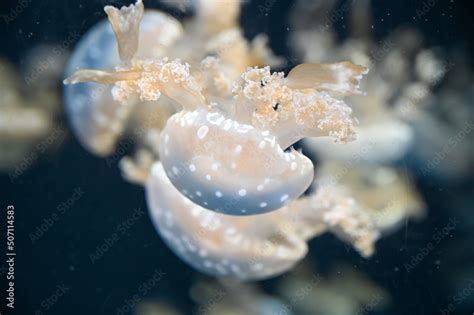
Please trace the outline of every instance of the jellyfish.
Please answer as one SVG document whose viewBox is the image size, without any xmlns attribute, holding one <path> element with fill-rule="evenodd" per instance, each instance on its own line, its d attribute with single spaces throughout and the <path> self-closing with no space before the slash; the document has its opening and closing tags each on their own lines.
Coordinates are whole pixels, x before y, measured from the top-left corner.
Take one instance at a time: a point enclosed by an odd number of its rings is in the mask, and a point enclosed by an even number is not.
<svg viewBox="0 0 474 315">
<path fill-rule="evenodd" d="M 235 215 L 252 215 L 276 210 L 300 196 L 309 186 L 313 179 L 313 164 L 307 157 L 290 147 L 304 137 L 332 137 L 337 141 L 346 142 L 352 140 L 354 136 L 351 109 L 335 95 L 361 94 L 359 82 L 368 69 L 348 62 L 329 64 L 302 64 L 292 69 L 286 77 L 283 73 L 271 73 L 269 67 L 255 67 L 247 69 L 233 85 L 230 95 L 219 104 L 208 100 L 209 96 L 202 92 L 202 82 L 193 75 L 190 65 L 178 59 L 171 60 L 167 58 L 140 59 L 137 55 L 137 37 L 143 6 L 140 0 L 135 5 L 118 9 L 106 7 L 109 17 L 112 12 L 122 18 L 110 19 L 116 34 L 122 65 L 111 71 L 81 69 L 65 80 L 67 84 L 94 82 L 113 85 L 112 95 L 123 107 L 135 98 L 144 101 L 157 101 L 163 95 L 172 100 L 177 112 L 168 119 L 161 133 L 158 150 L 163 167 L 169 179 L 179 191 L 200 206 L 218 212 Z M 212 75 L 209 68 L 201 68 L 197 76 Z M 225 69 L 215 69 L 221 77 L 226 77 Z"/>
<path fill-rule="evenodd" d="M 378 228 L 370 214 L 337 183 L 322 183 L 308 194 L 273 212 L 251 216 L 231 216 L 206 209 L 196 204 L 184 195 L 171 183 L 160 161 L 156 161 L 144 151 L 135 158 L 122 161 L 122 169 L 125 177 L 145 187 L 147 203 L 151 219 L 157 231 L 169 248 L 180 258 L 199 271 L 216 277 L 226 277 L 249 281 L 273 277 L 293 268 L 296 263 L 304 258 L 307 252 L 307 241 L 326 232 L 333 233 L 342 240 L 352 245 L 362 256 L 367 257 L 373 254 L 375 243 L 380 235 Z"/>
<path fill-rule="evenodd" d="M 64 87 L 64 94 L 66 113 L 73 131 L 83 146 L 91 152 L 101 156 L 108 155 L 114 150 L 116 143 L 122 134 L 143 123 L 152 111 L 162 110 L 161 114 L 167 116 L 171 114 L 169 106 L 167 108 L 166 100 L 162 99 L 159 106 L 145 102 L 138 105 L 136 100 L 131 101 L 127 104 L 120 104 L 112 98 L 111 88 L 89 83 L 78 85 L 69 85 Z M 121 61 L 120 56 L 127 60 L 127 47 L 118 52 L 113 29 L 120 25 L 115 22 L 111 24 L 106 21 L 101 21 L 87 32 L 77 45 L 67 65 L 65 72 L 68 77 L 79 68 L 112 68 L 120 65 Z M 126 40 L 125 36 L 132 36 L 135 40 L 130 42 L 130 46 L 135 48 L 138 57 L 143 58 L 161 55 L 182 36 L 183 30 L 181 24 L 171 16 L 157 10 L 148 10 L 143 13 L 142 3 L 137 3 L 136 15 L 144 14 L 140 24 L 140 31 L 138 35 L 138 25 L 131 25 L 129 32 L 120 37 L 119 41 Z M 106 11 L 111 21 L 115 21 L 118 17 L 112 7 L 107 7 Z M 121 43 L 118 47 L 125 47 Z"/>
<path fill-rule="evenodd" d="M 62 55 L 57 55 L 57 46 L 47 45 L 39 45 L 28 51 L 24 60 L 21 71 L 19 71 L 7 60 L 0 57 L 0 172 L 8 173 L 12 181 L 16 179 L 37 161 L 41 155 L 54 151 L 65 137 L 66 132 L 59 122 L 60 110 L 60 95 L 57 84 L 60 79 L 63 58 L 68 53 L 64 50 Z"/>
</svg>

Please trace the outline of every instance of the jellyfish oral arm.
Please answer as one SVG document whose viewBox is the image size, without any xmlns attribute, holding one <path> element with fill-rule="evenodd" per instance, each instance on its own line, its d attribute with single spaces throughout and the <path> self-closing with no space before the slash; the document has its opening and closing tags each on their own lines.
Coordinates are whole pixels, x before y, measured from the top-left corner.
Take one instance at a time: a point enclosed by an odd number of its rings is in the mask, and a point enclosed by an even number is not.
<svg viewBox="0 0 474 315">
<path fill-rule="evenodd" d="M 268 130 L 277 137 L 279 143 L 282 148 L 287 148 L 304 137 L 332 136 L 336 141 L 346 142 L 354 139 L 353 121 L 351 117 L 352 109 L 341 100 L 336 98 L 331 94 L 358 94 L 359 79 L 367 72 L 366 68 L 347 63 L 338 63 L 329 65 L 303 64 L 294 68 L 286 78 L 283 73 L 271 73 L 269 67 L 261 68 L 253 68 L 246 71 L 234 88 L 236 103 L 234 111 L 238 117 L 244 121 L 250 122 L 259 129 Z"/>
<path fill-rule="evenodd" d="M 115 8 L 112 6 L 106 6 L 104 10 L 108 16 L 117 40 L 120 58 L 123 62 L 127 63 L 131 61 L 135 55 L 138 49 L 139 30 L 140 24 L 144 11 L 142 0 L 137 0 L 137 2 L 133 5 L 119 9 Z"/>
<path fill-rule="evenodd" d="M 166 58 L 158 60 L 150 60 L 133 62 L 130 68 L 123 70 L 110 71 L 92 70 L 80 70 L 75 73 L 64 81 L 65 84 L 74 84 L 82 82 L 94 82 L 104 84 L 115 84 L 114 88 L 115 90 L 114 98 L 120 102 L 125 102 L 135 94 L 143 101 L 156 101 L 163 94 L 175 101 L 177 109 L 192 110 L 199 106 L 205 106 L 205 99 L 200 90 L 200 88 L 189 72 L 189 65 L 182 62 L 178 59 L 170 61 Z"/>
</svg>

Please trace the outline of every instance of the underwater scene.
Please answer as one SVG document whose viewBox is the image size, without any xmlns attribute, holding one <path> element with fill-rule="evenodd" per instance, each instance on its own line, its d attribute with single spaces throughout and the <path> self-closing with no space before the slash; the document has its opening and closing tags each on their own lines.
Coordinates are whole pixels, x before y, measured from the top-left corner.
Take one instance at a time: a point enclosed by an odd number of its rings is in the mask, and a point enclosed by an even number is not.
<svg viewBox="0 0 474 315">
<path fill-rule="evenodd" d="M 474 2 L 465 0 L 186 0 L 0 0 L 0 268 L 1 288 L 0 315 L 84 315 L 190 315 L 474 315 Z"/>
</svg>

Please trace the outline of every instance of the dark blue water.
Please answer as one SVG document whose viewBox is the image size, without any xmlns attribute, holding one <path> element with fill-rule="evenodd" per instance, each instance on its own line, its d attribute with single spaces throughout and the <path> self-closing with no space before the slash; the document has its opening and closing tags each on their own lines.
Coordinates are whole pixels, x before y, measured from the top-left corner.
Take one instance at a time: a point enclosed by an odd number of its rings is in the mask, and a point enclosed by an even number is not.
<svg viewBox="0 0 474 315">
<path fill-rule="evenodd" d="M 203 277 L 177 258 L 164 244 L 157 234 L 146 214 L 142 215 L 128 228 L 118 227 L 130 218 L 133 211 L 146 211 L 143 188 L 124 182 L 114 160 L 109 167 L 107 160 L 90 155 L 69 133 L 58 151 L 39 160 L 35 165 L 12 182 L 8 176 L 0 174 L 1 244 L 3 261 L 5 222 L 3 211 L 8 204 L 14 204 L 16 211 L 16 283 L 15 311 L 6 310 L 6 314 L 115 314 L 140 290 L 139 286 L 159 270 L 165 274 L 156 286 L 146 292 L 146 299 L 168 301 L 186 314 L 190 314 L 195 306 L 189 296 L 189 288 L 195 280 Z M 391 307 L 377 314 L 438 314 L 452 302 L 457 289 L 474 277 L 474 219 L 473 178 L 467 177 L 456 181 L 418 175 L 415 180 L 428 206 L 428 217 L 420 222 L 407 222 L 403 228 L 378 242 L 376 255 L 369 259 L 364 259 L 333 236 L 327 235 L 312 240 L 310 254 L 322 274 L 327 273 L 334 262 L 344 261 L 367 274 L 372 279 L 387 289 L 393 299 Z M 106 1 L 25 1 L 26 6 L 14 21 L 8 24 L 0 19 L 0 54 L 20 65 L 24 60 L 24 54 L 29 48 L 44 42 L 61 42 L 72 32 L 83 33 L 104 17 L 102 8 Z M 401 25 L 410 25 L 423 33 L 427 46 L 438 46 L 446 50 L 463 49 L 473 58 L 473 1 L 457 1 L 439 0 L 423 19 L 414 18 L 416 11 L 422 9 L 423 1 L 373 1 L 374 33 L 380 39 Z M 261 32 L 269 33 L 272 47 L 276 53 L 295 60 L 287 43 L 288 27 L 287 15 L 292 5 L 290 0 L 278 0 L 266 16 L 258 15 L 258 7 L 266 1 L 252 1 L 244 7 L 242 21 L 247 36 L 251 37 Z M 458 227 L 409 273 L 403 265 L 427 244 L 437 230 L 445 226 L 454 217 L 460 221 Z M 474 310 L 474 292 L 473 292 L 450 314 L 472 314 Z M 1 0 L 0 13 L 3 17 L 23 1 Z M 341 39 L 347 36 L 349 26 L 344 19 L 334 23 Z M 35 234 L 37 227 L 49 220 L 55 221 L 44 235 Z M 274 292 L 278 278 L 265 281 L 260 285 L 268 292 Z M 416 172 L 417 165 L 409 156 L 399 164 Z M 95 247 L 108 241 L 114 243 L 111 249 L 102 254 Z M 157 1 L 144 1 L 147 7 L 161 8 Z M 56 291 L 59 300 L 50 306 L 48 300 Z M 4 291 L 2 287 L 0 309 L 5 309 Z M 57 211 L 62 212 L 57 220 L 50 215 Z M 111 1 L 115 4 L 129 4 L 125 1 Z M 90 258 L 94 252 L 99 259 Z M 2 285 L 5 276 L 2 270 Z"/>
</svg>

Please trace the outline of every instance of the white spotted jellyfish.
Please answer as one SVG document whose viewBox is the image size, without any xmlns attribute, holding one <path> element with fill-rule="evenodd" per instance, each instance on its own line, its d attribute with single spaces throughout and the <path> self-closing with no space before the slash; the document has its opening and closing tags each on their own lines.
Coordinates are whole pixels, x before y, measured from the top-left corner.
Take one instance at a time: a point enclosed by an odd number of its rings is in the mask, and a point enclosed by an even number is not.
<svg viewBox="0 0 474 315">
<path fill-rule="evenodd" d="M 312 183 L 314 170 L 311 160 L 290 146 L 304 137 L 332 137 L 337 141 L 345 142 L 353 139 L 354 134 L 350 108 L 341 100 L 335 97 L 350 94 L 360 94 L 359 82 L 368 69 L 348 62 L 329 64 L 301 64 L 292 69 L 286 77 L 282 72 L 272 73 L 269 67 L 249 68 L 234 82 L 231 95 L 220 103 L 211 103 L 189 65 L 178 59 L 158 58 L 145 59 L 137 55 L 136 37 L 143 12 L 141 0 L 135 5 L 119 10 L 109 7 L 108 14 L 114 14 L 122 27 L 114 27 L 122 63 L 113 70 L 79 70 L 64 81 L 68 84 L 91 82 L 113 85 L 112 97 L 121 104 L 126 104 L 137 98 L 143 101 L 157 101 L 163 95 L 172 100 L 178 112 L 170 117 L 161 133 L 158 150 L 165 173 L 174 187 L 194 203 L 204 208 L 229 215 L 247 215 L 260 214 L 278 209 L 302 195 Z"/>
<path fill-rule="evenodd" d="M 306 241 L 327 231 L 335 233 L 338 237 L 351 244 L 364 256 L 372 255 L 374 243 L 379 235 L 368 215 L 353 199 L 347 196 L 336 187 L 322 186 L 316 191 L 302 197 L 275 211 L 255 216 L 231 216 L 208 210 L 194 203 L 175 188 L 166 174 L 160 161 L 154 163 L 144 183 L 146 190 L 147 202 L 152 220 L 158 232 L 173 252 L 190 265 L 204 273 L 214 276 L 236 278 L 242 280 L 256 280 L 272 277 L 291 269 L 297 262 L 304 258 L 308 250 Z"/>
</svg>

